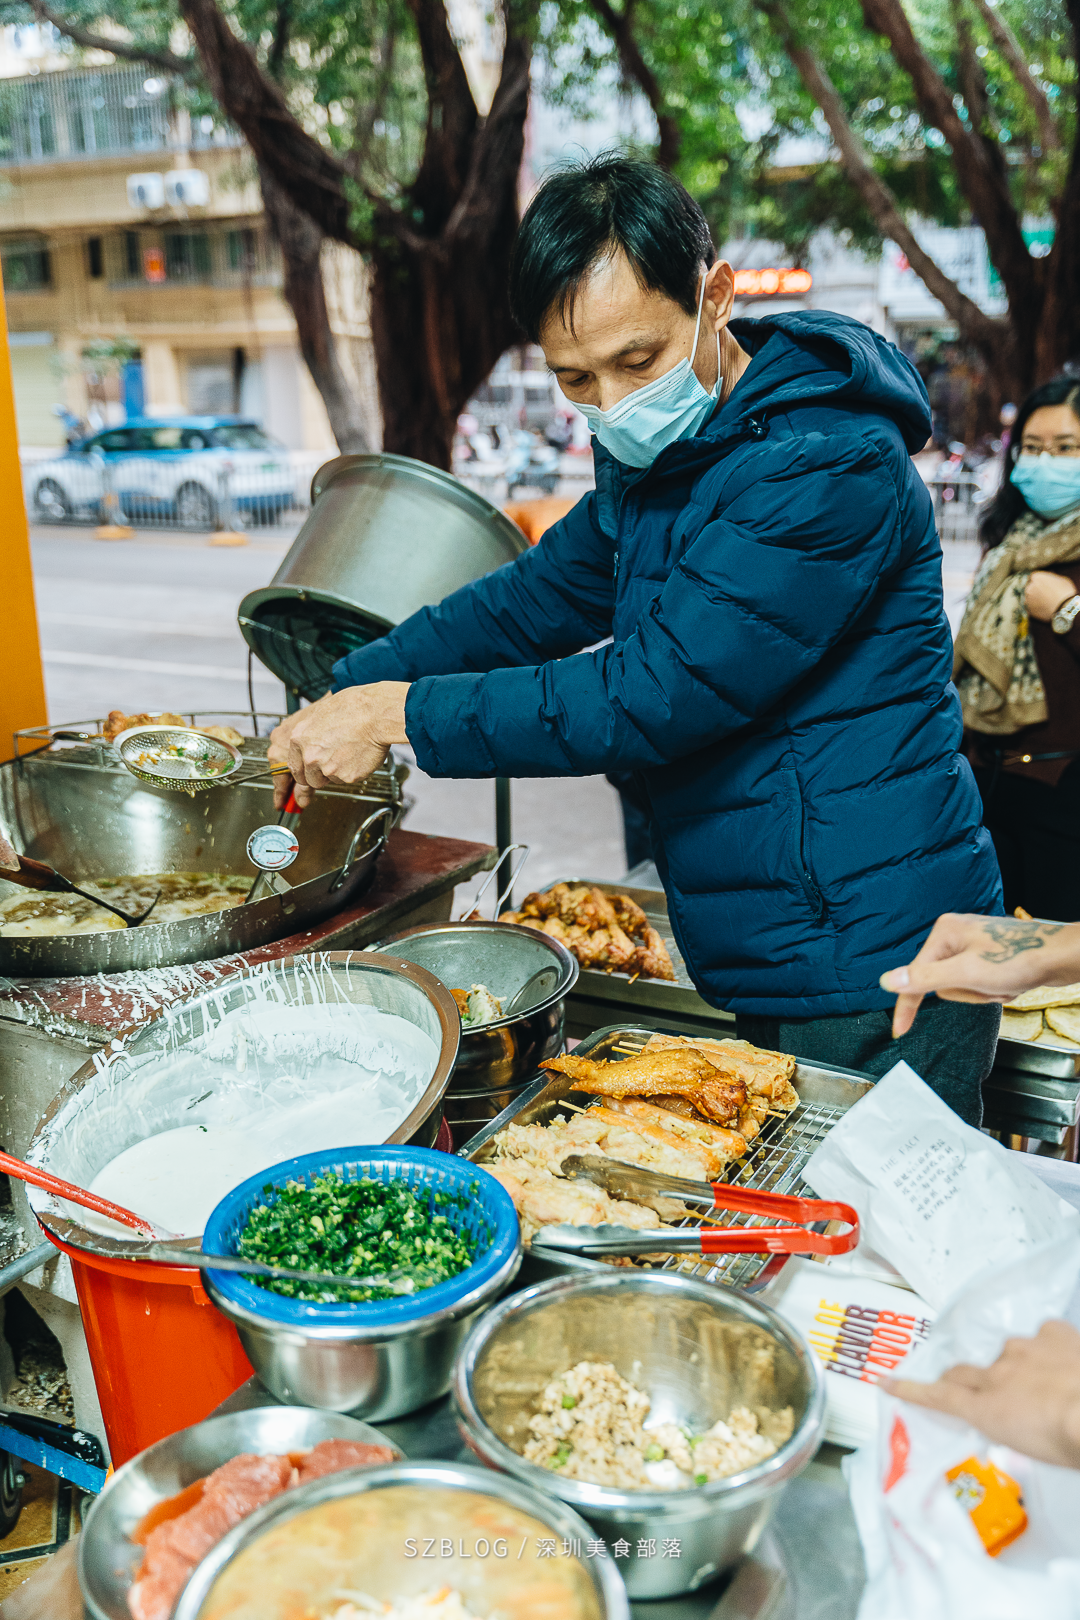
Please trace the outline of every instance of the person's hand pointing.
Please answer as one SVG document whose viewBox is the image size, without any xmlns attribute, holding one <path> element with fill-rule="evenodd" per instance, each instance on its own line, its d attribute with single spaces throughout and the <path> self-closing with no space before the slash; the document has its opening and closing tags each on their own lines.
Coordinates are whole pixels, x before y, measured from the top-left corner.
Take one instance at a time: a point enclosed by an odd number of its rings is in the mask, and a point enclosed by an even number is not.
<svg viewBox="0 0 1080 1620">
<path fill-rule="evenodd" d="M 283 807 L 292 789 L 299 809 L 308 806 L 318 789 L 331 785 L 352 785 L 366 778 L 381 765 L 391 744 L 408 742 L 405 726 L 405 702 L 409 688 L 407 683 L 384 682 L 364 687 L 354 687 L 330 694 L 287 718 L 272 732 L 268 754 L 270 764 L 287 763 L 291 774 L 274 778 L 274 801 L 277 808 Z"/>
<path fill-rule="evenodd" d="M 931 992 L 946 1000 L 973 1002 L 1008 1002 L 1025 990 L 1042 985 L 1066 984 L 1080 979 L 1080 924 L 1066 925 L 1014 918 L 948 914 L 939 918 L 928 939 L 912 963 L 881 975 L 881 988 L 898 994 L 892 1033 L 897 1038 L 910 1029 L 923 997 Z"/>
</svg>

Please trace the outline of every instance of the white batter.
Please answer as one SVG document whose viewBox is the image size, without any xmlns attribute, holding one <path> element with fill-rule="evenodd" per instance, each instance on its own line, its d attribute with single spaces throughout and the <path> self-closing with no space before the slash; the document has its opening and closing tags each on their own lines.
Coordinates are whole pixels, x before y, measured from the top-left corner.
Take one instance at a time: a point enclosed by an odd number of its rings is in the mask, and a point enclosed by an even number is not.
<svg viewBox="0 0 1080 1620">
<path fill-rule="evenodd" d="M 200 1235 L 212 1210 L 233 1187 L 277 1162 L 320 1150 L 383 1142 L 410 1112 L 429 1081 L 439 1058 L 435 1041 L 402 1018 L 352 1004 L 294 1007 L 262 1004 L 238 1010 L 162 1068 L 163 1091 L 176 1096 L 176 1064 L 190 1069 L 191 1101 L 183 1108 L 192 1122 L 176 1126 L 177 1108 L 167 1126 L 133 1143 L 104 1165 L 91 1182 L 91 1190 L 149 1219 L 163 1234 Z M 118 1235 L 120 1227 L 86 1211 L 79 1218 L 101 1230 Z"/>
</svg>

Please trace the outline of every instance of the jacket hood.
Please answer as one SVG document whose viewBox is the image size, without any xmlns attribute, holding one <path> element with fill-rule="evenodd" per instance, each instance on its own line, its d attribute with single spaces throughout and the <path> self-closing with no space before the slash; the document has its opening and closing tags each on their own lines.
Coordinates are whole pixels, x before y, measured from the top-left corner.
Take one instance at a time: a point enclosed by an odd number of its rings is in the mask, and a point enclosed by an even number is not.
<svg viewBox="0 0 1080 1620">
<path fill-rule="evenodd" d="M 780 404 L 829 398 L 878 411 L 895 420 L 910 453 L 922 448 L 932 430 L 927 392 L 915 368 L 898 349 L 861 322 L 833 312 L 807 311 L 731 321 L 729 330 L 753 360 L 727 402 L 701 431 L 702 438 L 727 430 L 733 413 L 741 418 Z"/>
</svg>

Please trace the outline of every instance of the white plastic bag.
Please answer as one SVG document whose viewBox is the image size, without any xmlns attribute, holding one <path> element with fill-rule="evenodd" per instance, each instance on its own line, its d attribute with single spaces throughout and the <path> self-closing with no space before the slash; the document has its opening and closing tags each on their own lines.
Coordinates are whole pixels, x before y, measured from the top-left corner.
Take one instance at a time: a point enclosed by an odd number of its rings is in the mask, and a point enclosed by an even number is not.
<svg viewBox="0 0 1080 1620">
<path fill-rule="evenodd" d="M 849 1201 L 859 1210 L 861 1236 L 941 1311 L 928 1336 L 902 1364 L 900 1375 L 929 1383 L 960 1361 L 986 1367 L 998 1357 L 1008 1336 L 1032 1336 L 1046 1319 L 1064 1314 L 1080 1278 L 1080 1214 L 1025 1166 L 1023 1155 L 1011 1153 L 954 1115 L 906 1064 L 900 1064 L 852 1109 L 810 1161 L 804 1177 L 819 1195 Z M 844 1462 L 868 1570 L 859 1620 L 1080 1620 L 1080 1472 L 1051 1467 L 995 1445 L 969 1426 L 878 1392 L 877 1438 Z M 991 1557 L 945 1475 L 971 1457 L 994 1463 L 1022 1486 L 1029 1527 L 996 1557 Z"/>
<path fill-rule="evenodd" d="M 857 1620 L 1080 1620 L 1080 1472 L 1039 1463 L 989 1442 L 972 1427 L 879 1393 L 878 1439 L 844 1460 L 868 1578 Z M 986 1366 L 997 1357 L 1007 1336 L 1033 1334 L 1045 1319 L 1062 1313 L 1080 1273 L 1080 1246 L 1071 1233 L 1031 1250 L 1000 1270 L 985 1272 L 937 1319 L 926 1342 L 903 1363 L 902 1375 L 929 1382 L 960 1360 Z M 1029 1528 L 997 1557 L 991 1557 L 945 1475 L 972 1456 L 995 1464 L 1019 1483 L 1023 1491 Z"/>
</svg>

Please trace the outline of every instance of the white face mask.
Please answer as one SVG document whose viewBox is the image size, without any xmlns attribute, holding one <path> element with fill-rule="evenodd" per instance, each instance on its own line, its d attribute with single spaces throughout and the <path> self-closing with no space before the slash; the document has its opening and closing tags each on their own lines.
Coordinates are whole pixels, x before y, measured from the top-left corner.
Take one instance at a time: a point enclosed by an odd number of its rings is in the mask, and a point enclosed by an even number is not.
<svg viewBox="0 0 1080 1620">
<path fill-rule="evenodd" d="M 627 395 L 609 410 L 584 404 L 578 406 L 599 441 L 624 465 L 646 469 L 668 445 L 694 434 L 714 409 L 721 389 L 719 331 L 716 335 L 718 380 L 712 392 L 706 391 L 693 370 L 702 317 L 706 276 L 703 271 L 691 357 L 683 359 L 661 377 Z"/>
</svg>

